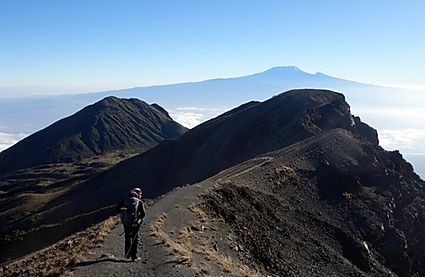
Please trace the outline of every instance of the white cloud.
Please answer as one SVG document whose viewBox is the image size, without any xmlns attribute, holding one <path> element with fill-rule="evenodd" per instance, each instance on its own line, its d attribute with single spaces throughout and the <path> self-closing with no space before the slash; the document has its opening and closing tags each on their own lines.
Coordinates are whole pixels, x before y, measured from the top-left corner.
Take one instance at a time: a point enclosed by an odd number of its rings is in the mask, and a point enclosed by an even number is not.
<svg viewBox="0 0 425 277">
<path fill-rule="evenodd" d="M 361 117 L 362 121 L 365 122 L 375 128 L 381 130 L 390 130 L 413 129 L 425 129 L 425 107 L 416 108 L 414 107 L 408 107 L 410 108 L 402 107 L 353 107 L 352 110 L 353 114 Z M 418 103 L 419 106 L 422 103 Z"/>
<path fill-rule="evenodd" d="M 383 148 L 387 150 L 400 150 L 400 152 L 407 154 L 416 154 L 416 155 L 425 153 L 425 129 L 393 129 L 395 130 L 388 129 L 383 130 L 378 131 L 380 143 Z"/>
<path fill-rule="evenodd" d="M 213 108 L 191 107 L 181 107 L 169 110 L 173 119 L 184 126 L 190 128 L 192 128 L 206 121 L 223 113 L 227 109 L 221 108 Z"/>
<path fill-rule="evenodd" d="M 17 134 L 1 133 L 0 131 L 0 152 L 8 148 L 26 136 L 25 134 Z"/>
<path fill-rule="evenodd" d="M 172 116 L 175 120 L 176 121 L 182 125 L 189 128 L 192 128 L 198 125 L 206 120 L 205 115 L 199 113 L 189 112 L 178 112 L 173 114 L 172 115 Z"/>
<path fill-rule="evenodd" d="M 192 107 L 178 107 L 180 108 L 176 108 L 176 110 L 181 111 L 189 111 L 206 112 L 204 111 L 211 112 L 218 112 L 223 110 L 224 109 L 216 108 L 208 108 Z"/>
<path fill-rule="evenodd" d="M 353 108 L 352 106 L 352 110 L 354 114 L 361 114 L 359 115 L 365 114 L 375 116 L 385 116 L 398 117 L 407 118 L 409 119 L 413 117 L 420 117 L 421 119 L 425 118 L 425 109 L 421 107 L 422 108 L 414 108 L 384 107 L 365 107 Z"/>
</svg>

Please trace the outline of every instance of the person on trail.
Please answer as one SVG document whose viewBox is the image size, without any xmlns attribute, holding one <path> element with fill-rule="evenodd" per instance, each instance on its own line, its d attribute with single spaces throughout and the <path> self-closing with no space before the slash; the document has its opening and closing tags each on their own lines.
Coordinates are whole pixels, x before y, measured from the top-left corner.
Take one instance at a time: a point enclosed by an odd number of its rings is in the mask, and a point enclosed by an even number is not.
<svg viewBox="0 0 425 277">
<path fill-rule="evenodd" d="M 141 259 L 137 256 L 138 236 L 138 232 L 143 220 L 145 216 L 145 210 L 143 201 L 141 200 L 142 196 L 142 190 L 139 188 L 134 188 L 129 192 L 123 200 L 119 203 L 118 208 L 124 229 L 125 237 L 125 258 L 130 258 L 134 261 L 137 261 Z"/>
</svg>

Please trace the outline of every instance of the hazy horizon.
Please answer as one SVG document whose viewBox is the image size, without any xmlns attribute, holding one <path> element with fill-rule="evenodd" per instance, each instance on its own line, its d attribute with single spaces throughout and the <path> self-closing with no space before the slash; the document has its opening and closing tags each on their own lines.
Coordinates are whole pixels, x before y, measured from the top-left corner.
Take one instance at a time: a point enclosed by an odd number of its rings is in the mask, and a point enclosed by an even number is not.
<svg viewBox="0 0 425 277">
<path fill-rule="evenodd" d="M 249 72 L 245 75 L 235 74 L 229 74 L 225 76 L 219 75 L 208 78 L 190 79 L 167 83 L 161 83 L 143 84 L 132 86 L 123 85 L 115 87 L 103 87 L 87 89 L 75 88 L 70 89 L 68 88 L 48 88 L 42 87 L 22 89 L 14 87 L 15 88 L 0 87 L 0 97 L 22 97 L 45 96 L 52 96 L 71 95 L 86 94 L 102 92 L 111 92 L 135 88 L 158 87 L 171 85 L 202 82 L 219 79 L 233 79 L 235 78 L 249 76 L 267 71 L 275 68 L 290 67 L 296 68 L 306 73 L 314 75 L 315 74 L 324 74 L 330 76 L 327 72 L 313 71 L 315 72 L 309 72 L 295 65 L 277 65 L 263 69 L 257 72 Z M 385 87 L 397 89 L 403 89 L 425 93 L 425 87 L 415 86 L 410 86 L 407 84 L 400 86 L 370 82 L 365 82 L 361 80 L 345 79 L 340 76 L 332 75 L 335 78 L 366 84 L 374 86 Z"/>
<path fill-rule="evenodd" d="M 144 0 L 0 0 L 0 219 L 1 273 L 9 275 L 139 276 L 141 272 L 149 276 L 233 275 L 238 276 L 300 275 L 341 276 L 349 275 L 418 276 L 425 272 L 425 93 L 425 0 L 373 0 L 342 1 L 288 0 L 179 0 L 148 1 Z M 135 199 L 135 186 L 144 192 Z"/>
<path fill-rule="evenodd" d="M 425 178 L 425 149 L 421 142 L 425 140 L 425 114 L 422 109 L 425 95 L 419 94 L 410 101 L 396 99 L 409 92 L 408 90 L 393 90 L 383 87 L 371 86 L 353 81 L 348 81 L 321 74 L 309 74 L 293 66 L 282 66 L 273 68 L 257 73 L 231 78 L 223 78 L 178 84 L 126 89 L 109 92 L 101 92 L 76 95 L 62 96 L 53 95 L 37 97 L 38 101 L 52 102 L 46 106 L 53 108 L 62 101 L 69 102 L 79 101 L 88 97 L 93 100 L 86 99 L 80 103 L 81 108 L 108 95 L 115 95 L 121 97 L 136 97 L 152 103 L 157 103 L 164 106 L 175 120 L 186 127 L 192 128 L 228 110 L 251 100 L 261 101 L 287 89 L 302 87 L 320 87 L 327 84 L 329 89 L 344 93 L 354 115 L 360 116 L 362 120 L 378 130 L 381 147 L 387 150 L 399 150 L 414 166 L 416 171 Z M 0 121 L 0 151 L 4 150 L 35 131 L 34 129 L 21 129 L 14 127 L 15 132 L 5 132 L 8 121 Z M 222 100 L 214 104 L 196 94 L 216 95 L 228 91 L 234 95 L 226 101 L 226 97 L 218 97 Z M 18 102 L 28 98 L 27 109 L 40 109 L 39 104 L 31 105 L 32 97 L 23 95 Z M 55 121 L 78 110 L 77 107 L 68 114 L 54 117 L 39 129 L 46 127 Z M 252 97 L 244 97 L 240 92 L 247 92 L 247 84 L 253 91 Z M 28 116 L 27 122 L 35 123 L 34 116 Z M 379 99 L 385 96 L 387 103 Z M 174 101 L 182 96 L 184 100 Z M 21 113 L 20 117 L 25 117 L 25 113 Z M 312 81 L 318 85 L 312 86 Z M 55 104 L 55 99 L 60 102 Z M 188 94 L 189 90 L 194 92 Z"/>
<path fill-rule="evenodd" d="M 86 1 L 82 0 L 68 1 L 41 0 L 37 1 L 6 0 L 0 2 L 0 131 L 0 150 L 6 148 L 22 138 L 99 99 L 94 95 L 113 94 L 115 89 L 123 97 L 136 95 L 147 101 L 155 101 L 164 106 L 177 121 L 188 127 L 192 127 L 231 108 L 250 100 L 262 100 L 287 89 L 298 88 L 300 84 L 314 84 L 307 87 L 336 89 L 345 94 L 353 112 L 380 132 L 382 146 L 418 156 L 425 152 L 421 144 L 425 141 L 425 54 L 425 30 L 425 1 L 415 0 L 404 2 L 390 0 L 343 2 L 335 0 L 327 1 L 222 1 L 207 2 L 191 0 L 177 1 L 132 1 L 120 2 L 105 0 Z M 317 71 L 338 79 L 369 85 L 366 92 L 359 88 L 347 88 L 343 85 L 310 80 L 296 83 L 288 74 L 285 84 L 274 79 L 248 84 L 216 84 L 209 86 L 206 92 L 198 91 L 200 87 L 190 86 L 178 91 L 186 96 L 165 97 L 166 92 L 158 92 L 155 88 L 177 93 L 169 84 L 194 83 L 219 78 L 234 78 L 260 73 L 275 67 L 292 65 L 313 76 Z M 54 96 L 84 94 L 84 99 L 67 99 L 58 104 Z M 209 93 L 222 96 L 209 99 L 201 96 Z M 390 88 L 391 92 L 383 90 L 382 86 Z M 146 86 L 160 86 L 147 90 Z"/>
<path fill-rule="evenodd" d="M 425 2 L 417 0 L 406 3 L 398 1 L 359 1 L 348 3 L 333 0 L 324 2 L 310 1 L 222 1 L 206 2 L 189 0 L 152 2 L 140 1 L 119 2 L 94 0 L 58 1 L 49 0 L 33 1 L 6 0 L 0 2 L 0 36 L 1 40 L 0 93 L 45 93 L 84 92 L 176 83 L 246 75 L 279 65 L 295 65 L 308 72 L 322 72 L 345 79 L 387 86 L 425 89 L 424 71 L 425 21 L 422 12 L 425 8 Z"/>
</svg>

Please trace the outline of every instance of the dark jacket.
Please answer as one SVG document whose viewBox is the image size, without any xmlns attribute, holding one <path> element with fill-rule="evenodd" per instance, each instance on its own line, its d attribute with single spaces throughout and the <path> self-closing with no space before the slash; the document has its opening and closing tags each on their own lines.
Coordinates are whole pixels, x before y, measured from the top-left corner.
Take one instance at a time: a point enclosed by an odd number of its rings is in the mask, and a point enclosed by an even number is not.
<svg viewBox="0 0 425 277">
<path fill-rule="evenodd" d="M 138 224 L 139 219 L 141 222 L 145 216 L 145 210 L 143 201 L 137 197 L 137 193 L 132 191 L 119 203 L 118 207 L 117 207 L 120 213 L 121 220 L 123 225 L 129 227 Z"/>
</svg>

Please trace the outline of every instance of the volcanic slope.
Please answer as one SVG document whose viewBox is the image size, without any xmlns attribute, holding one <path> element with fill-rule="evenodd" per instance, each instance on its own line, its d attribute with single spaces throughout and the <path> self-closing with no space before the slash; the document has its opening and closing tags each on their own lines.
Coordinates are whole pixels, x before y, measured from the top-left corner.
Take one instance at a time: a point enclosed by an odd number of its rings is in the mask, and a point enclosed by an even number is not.
<svg viewBox="0 0 425 277">
<path fill-rule="evenodd" d="M 113 196 L 126 190 L 133 184 L 143 184 L 146 197 L 155 197 L 169 190 L 178 185 L 197 182 L 209 177 L 228 167 L 267 152 L 276 150 L 327 130 L 338 128 L 344 128 L 364 137 L 374 144 L 378 145 L 378 140 L 376 130 L 361 122 L 359 118 L 351 115 L 349 106 L 346 102 L 342 94 L 324 90 L 294 90 L 283 93 L 264 102 L 249 102 L 201 125 L 187 132 L 175 141 L 164 141 L 154 148 L 142 154 L 121 163 L 112 169 L 93 179 L 80 189 L 91 191 L 101 191 L 105 197 L 102 201 L 106 204 L 116 200 Z M 75 196 L 69 194 L 70 199 Z"/>
<path fill-rule="evenodd" d="M 14 170 L 47 164 L 63 162 L 73 162 L 118 150 L 144 151 L 154 146 L 159 142 L 165 139 L 173 139 L 178 137 L 186 131 L 184 127 L 172 120 L 168 113 L 157 104 L 150 105 L 138 99 L 122 99 L 115 97 L 108 97 L 81 110 L 73 115 L 58 121 L 48 127 L 29 136 L 8 149 L 0 153 L 0 175 Z"/>
<path fill-rule="evenodd" d="M 114 213 L 113 207 L 130 187 L 141 184 L 147 197 L 154 197 L 178 185 L 194 183 L 219 173 L 219 174 L 197 185 L 203 188 L 206 181 L 212 189 L 201 197 L 202 206 L 211 216 L 224 219 L 237 237 L 238 245 L 230 245 L 241 255 L 240 259 L 253 263 L 274 274 L 285 276 L 298 276 L 304 273 L 314 276 L 333 275 L 385 275 L 391 270 L 402 276 L 423 270 L 424 184 L 398 152 L 387 152 L 378 146 L 377 132 L 350 114 L 348 105 L 341 94 L 322 90 L 296 90 L 281 94 L 263 103 L 253 102 L 241 106 L 188 132 L 176 141 L 163 143 L 140 155 L 123 162 L 66 193 L 26 220 L 38 219 L 38 223 L 48 227 L 60 221 L 62 230 L 71 231 L 66 227 L 81 228 Z M 333 259 L 345 263 L 339 269 Z M 235 165 L 220 174 L 220 170 Z M 211 230 L 226 230 L 212 226 Z M 167 208 L 180 206 L 177 202 Z M 219 244 L 216 249 L 226 249 Z M 53 228 L 43 230 L 47 234 Z"/>
<path fill-rule="evenodd" d="M 335 129 L 317 135 L 283 149 L 260 156 L 256 160 L 269 159 L 247 170 L 245 165 L 254 161 L 240 164 L 215 176 L 215 187 L 202 196 L 204 206 L 211 216 L 224 219 L 237 238 L 237 243 L 246 251 L 242 254 L 247 264 L 253 263 L 278 276 L 389 276 L 394 273 L 400 276 L 425 276 L 425 257 L 424 253 L 425 233 L 425 183 L 414 173 L 411 165 L 405 161 L 397 151 L 388 152 L 353 133 L 342 129 Z"/>
<path fill-rule="evenodd" d="M 72 189 L 77 185 L 123 160 L 150 148 L 157 144 L 160 140 L 175 138 L 185 132 L 186 128 L 173 121 L 165 110 L 155 104 L 149 105 L 142 101 L 135 99 L 121 99 L 113 97 L 108 97 L 101 101 L 85 108 L 71 117 L 66 118 L 27 138 L 0 154 L 0 167 L 6 171 L 0 178 L 0 247 L 4 250 L 0 256 L 0 262 L 20 256 L 45 246 L 80 228 L 79 224 L 73 224 L 69 218 L 60 217 L 61 211 L 57 210 L 59 218 L 52 224 L 44 224 L 35 215 L 49 210 L 53 201 Z M 27 166 L 31 167 L 14 170 L 14 169 Z"/>
<path fill-rule="evenodd" d="M 142 272 L 147 276 L 171 275 L 180 276 L 197 276 L 201 275 L 222 276 L 424 276 L 424 262 L 423 250 L 424 232 L 424 183 L 413 173 L 411 165 L 404 161 L 398 152 L 388 152 L 352 132 L 342 129 L 333 129 L 306 139 L 277 151 L 267 153 L 229 168 L 204 181 L 176 189 L 160 197 L 147 210 L 146 224 L 141 227 L 140 263 L 129 263 L 122 259 L 122 226 L 113 230 L 103 246 L 95 250 L 92 255 L 73 268 L 75 276 L 90 276 L 94 274 L 129 276 L 137 276 Z M 411 226 L 414 220 L 417 226 Z"/>
<path fill-rule="evenodd" d="M 136 185 L 142 186 L 146 197 L 153 198 L 166 192 L 177 186 L 201 181 L 219 172 L 224 169 L 261 154 L 279 149 L 333 128 L 344 128 L 366 139 L 374 145 L 378 145 L 377 132 L 350 114 L 349 106 L 341 93 L 323 90 L 294 90 L 283 93 L 264 102 L 249 102 L 199 126 L 190 130 L 175 141 L 163 141 L 157 146 L 142 154 L 124 161 L 104 172 L 74 186 L 70 190 L 51 201 L 42 208 L 16 223 L 13 227 L 15 231 L 28 226 L 52 226 L 43 228 L 43 234 L 51 233 L 65 235 L 104 219 L 115 212 L 113 207 L 130 188 Z"/>
</svg>

